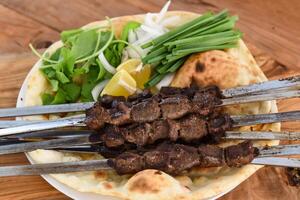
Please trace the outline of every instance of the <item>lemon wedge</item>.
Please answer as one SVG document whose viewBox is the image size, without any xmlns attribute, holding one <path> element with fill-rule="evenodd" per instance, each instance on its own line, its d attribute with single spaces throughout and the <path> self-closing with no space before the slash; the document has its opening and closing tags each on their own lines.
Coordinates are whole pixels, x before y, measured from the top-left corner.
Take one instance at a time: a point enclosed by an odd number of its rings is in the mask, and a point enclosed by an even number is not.
<svg viewBox="0 0 300 200">
<path fill-rule="evenodd" d="M 137 86 L 139 89 L 143 89 L 144 88 L 144 84 L 149 80 L 151 73 L 151 66 L 147 64 L 143 66 L 143 64 L 140 59 L 130 59 L 120 64 L 116 69 L 117 71 L 124 70 L 126 71 L 135 79 Z"/>
<path fill-rule="evenodd" d="M 126 97 L 132 94 L 137 90 L 137 86 L 136 82 L 132 76 L 125 70 L 118 70 L 116 74 L 111 78 L 103 90 L 101 94 L 101 96 L 105 94 L 111 95 L 114 96 L 124 96 Z"/>
</svg>

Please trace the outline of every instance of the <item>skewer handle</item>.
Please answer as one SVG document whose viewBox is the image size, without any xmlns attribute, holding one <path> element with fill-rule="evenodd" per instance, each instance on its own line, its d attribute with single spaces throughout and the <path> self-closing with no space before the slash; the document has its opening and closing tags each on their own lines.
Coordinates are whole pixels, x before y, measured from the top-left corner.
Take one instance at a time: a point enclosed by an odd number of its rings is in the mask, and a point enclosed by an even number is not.
<svg viewBox="0 0 300 200">
<path fill-rule="evenodd" d="M 260 93 L 264 91 L 279 89 L 288 88 L 295 88 L 300 87 L 300 76 L 293 76 L 295 77 L 290 77 L 283 79 L 276 80 L 263 82 L 246 86 L 242 86 L 240 87 L 227 89 L 223 91 L 223 95 L 228 98 L 235 96 L 239 96 L 247 94 Z"/>
<path fill-rule="evenodd" d="M 234 122 L 234 127 L 246 126 L 260 124 L 273 123 L 287 121 L 293 121 L 300 120 L 300 111 L 289 111 L 291 112 L 272 113 L 265 114 L 247 115 L 241 115 L 231 116 L 231 117 Z"/>
<path fill-rule="evenodd" d="M 261 165 L 279 166 L 280 167 L 289 167 L 300 168 L 300 159 L 290 158 L 271 157 L 270 157 L 267 157 L 263 158 L 255 158 L 252 162 L 252 164 Z"/>
<path fill-rule="evenodd" d="M 45 130 L 56 128 L 66 127 L 77 126 L 83 126 L 85 125 L 84 122 L 85 117 L 80 117 L 76 118 L 71 118 L 65 119 L 65 118 L 54 120 L 49 121 L 45 121 L 42 123 L 34 123 L 26 125 L 13 127 L 2 129 L 0 129 L 0 137 L 2 136 L 6 136 L 16 134 L 28 132 L 32 132 L 36 131 Z"/>
<path fill-rule="evenodd" d="M 300 153 L 300 145 L 298 144 L 294 144 L 296 145 L 280 145 L 272 146 L 262 147 L 258 147 L 259 153 L 258 157 L 267 157 L 280 156 L 295 155 L 299 155 Z"/>
<path fill-rule="evenodd" d="M 107 170 L 111 169 L 107 164 L 107 160 L 106 159 L 102 160 L 98 160 L 78 161 L 72 162 L 56 163 L 36 164 L 30 165 L 10 166 L 0 167 L 0 177 L 8 176 L 29 175 L 53 174 L 86 171 Z M 285 158 L 271 157 L 266 158 L 256 158 L 251 162 L 252 164 L 265 165 L 279 166 L 286 167 L 293 167 L 300 168 L 300 159 Z"/>
<path fill-rule="evenodd" d="M 10 166 L 0 167 L 0 177 L 7 176 L 29 175 L 53 174 L 62 173 L 88 171 L 103 170 L 107 169 L 111 169 L 107 164 L 107 160 L 89 160 L 87 161 L 78 161 L 72 162 L 58 163 L 36 164 L 30 165 Z"/>
<path fill-rule="evenodd" d="M 75 103 L 67 104 L 55 105 L 35 106 L 26 107 L 12 108 L 8 108 L 0 109 L 0 117 L 6 117 L 25 116 L 33 115 L 48 114 L 59 113 L 74 112 L 83 111 L 93 106 L 94 102 L 88 102 L 86 103 Z"/>
<path fill-rule="evenodd" d="M 300 90 L 296 90 L 294 91 L 275 92 L 273 92 L 265 94 L 247 95 L 238 97 L 234 97 L 225 99 L 222 99 L 222 104 L 219 106 L 233 105 L 237 104 L 241 104 L 255 102 L 263 101 L 278 100 L 282 99 L 295 98 L 300 97 Z"/>
<path fill-rule="evenodd" d="M 300 132 L 270 132 L 264 131 L 266 132 L 260 131 L 226 131 L 224 138 L 225 139 L 229 139 L 248 140 L 300 140 Z"/>
</svg>

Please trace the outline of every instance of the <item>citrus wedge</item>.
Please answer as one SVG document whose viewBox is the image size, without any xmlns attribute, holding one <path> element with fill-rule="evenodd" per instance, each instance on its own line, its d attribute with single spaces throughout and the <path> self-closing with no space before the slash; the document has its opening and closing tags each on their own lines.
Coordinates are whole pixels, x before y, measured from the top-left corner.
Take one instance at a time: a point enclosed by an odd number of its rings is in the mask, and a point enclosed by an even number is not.
<svg viewBox="0 0 300 200">
<path fill-rule="evenodd" d="M 114 96 L 124 96 L 126 97 L 134 93 L 136 93 L 135 92 L 137 88 L 136 82 L 134 79 L 127 71 L 123 70 L 119 70 L 110 80 L 102 91 L 101 96 L 105 94 L 111 95 Z"/>
<path fill-rule="evenodd" d="M 138 88 L 141 89 L 145 88 L 144 87 L 144 84 L 149 80 L 151 73 L 151 66 L 149 65 L 148 64 L 143 66 L 143 64 L 140 59 L 130 59 L 122 63 L 118 66 L 116 70 L 118 71 L 123 70 L 127 71 L 135 80 Z"/>
</svg>

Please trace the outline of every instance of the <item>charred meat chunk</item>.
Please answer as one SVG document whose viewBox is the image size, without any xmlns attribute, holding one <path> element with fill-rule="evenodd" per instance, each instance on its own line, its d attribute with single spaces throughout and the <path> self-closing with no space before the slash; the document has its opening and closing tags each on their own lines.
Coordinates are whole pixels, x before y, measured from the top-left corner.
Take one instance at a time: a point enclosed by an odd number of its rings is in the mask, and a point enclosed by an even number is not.
<svg viewBox="0 0 300 200">
<path fill-rule="evenodd" d="M 117 147 L 122 146 L 125 142 L 125 140 L 122 134 L 120 134 L 120 129 L 118 127 L 110 125 L 105 125 L 107 126 L 103 128 L 100 133 L 101 140 L 104 141 L 105 146 L 110 147 Z"/>
<path fill-rule="evenodd" d="M 110 115 L 108 112 L 108 110 L 103 107 L 100 102 L 96 102 L 92 108 L 86 110 L 86 116 L 85 123 L 89 129 L 96 130 L 97 130 L 104 126 L 105 122 L 110 120 Z"/>
<path fill-rule="evenodd" d="M 251 162 L 258 153 L 256 148 L 254 147 L 250 141 L 246 141 L 236 145 L 227 147 L 226 149 L 225 147 L 225 158 L 227 166 L 232 167 L 240 167 Z"/>
<path fill-rule="evenodd" d="M 223 149 L 215 145 L 202 145 L 198 147 L 198 151 L 200 163 L 199 166 L 202 167 L 217 167 L 226 165 L 226 163 Z"/>
<path fill-rule="evenodd" d="M 164 99 L 162 99 L 159 105 L 160 105 L 161 110 L 163 119 L 177 119 L 187 114 L 191 109 L 191 105 L 189 99 L 185 96 L 173 96 L 175 97 L 171 97 Z"/>
<path fill-rule="evenodd" d="M 144 157 L 136 153 L 128 152 L 124 152 L 115 159 L 109 159 L 108 161 L 108 165 L 115 169 L 118 174 L 130 174 L 138 172 L 143 170 L 144 168 L 145 170 L 144 163 L 145 165 Z"/>
<path fill-rule="evenodd" d="M 225 115 L 210 120 L 204 119 L 199 115 L 195 114 L 190 114 L 180 119 L 174 120 L 156 120 L 152 122 L 146 123 L 134 123 L 127 125 L 119 126 L 119 128 L 111 129 L 113 128 L 107 129 L 112 125 L 107 125 L 104 129 L 99 130 L 100 134 L 104 134 L 102 136 L 104 143 L 108 143 L 107 145 L 111 147 L 116 147 L 116 145 L 121 145 L 126 142 L 135 144 L 139 146 L 144 146 L 148 144 L 152 144 L 158 140 L 164 139 L 168 139 L 172 141 L 182 140 L 183 142 L 194 143 L 199 141 L 203 138 L 209 136 L 218 140 L 224 135 L 225 131 L 232 127 L 232 122 L 229 116 Z M 117 142 L 110 141 L 115 139 Z M 121 135 L 118 137 L 115 135 L 117 134 Z M 105 134 L 109 134 L 106 137 Z"/>
<path fill-rule="evenodd" d="M 178 174 L 195 166 L 206 167 L 222 167 L 220 166 L 238 167 L 250 163 L 257 154 L 257 149 L 252 146 L 251 142 L 245 142 L 224 148 L 216 146 L 208 145 L 204 145 L 197 148 L 180 144 L 163 143 L 154 149 L 139 153 L 135 152 L 126 152 L 121 154 L 115 158 L 109 159 L 109 165 L 113 167 L 118 174 L 131 174 L 146 169 L 155 169 L 163 171 L 170 174 Z"/>
<path fill-rule="evenodd" d="M 131 117 L 134 122 L 150 122 L 160 118 L 161 114 L 161 112 L 159 104 L 157 100 L 153 98 L 152 99 L 146 100 L 137 104 L 132 106 L 131 113 Z"/>
<path fill-rule="evenodd" d="M 194 87 L 186 88 L 181 88 L 165 87 L 156 95 L 152 95 L 149 90 L 145 90 L 141 93 L 136 94 L 129 96 L 127 100 L 123 97 L 117 97 L 108 95 L 104 95 L 94 106 L 86 111 L 87 118 L 86 122 L 89 128 L 96 130 L 102 127 L 105 123 L 117 125 L 122 125 L 127 123 L 136 122 L 134 123 L 151 122 L 161 118 L 166 119 L 178 119 L 188 114 L 195 113 L 205 116 L 211 115 L 214 111 L 220 109 L 215 107 L 220 104 L 223 97 L 220 91 L 217 87 L 195 88 Z"/>
</svg>

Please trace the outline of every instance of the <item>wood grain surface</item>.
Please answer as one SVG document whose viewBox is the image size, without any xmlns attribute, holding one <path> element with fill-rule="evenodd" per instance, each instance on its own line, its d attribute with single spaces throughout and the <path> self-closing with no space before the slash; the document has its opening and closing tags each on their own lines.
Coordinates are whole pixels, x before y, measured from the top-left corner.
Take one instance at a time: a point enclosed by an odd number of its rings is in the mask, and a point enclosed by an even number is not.
<svg viewBox="0 0 300 200">
<path fill-rule="evenodd" d="M 37 58 L 29 52 L 28 45 L 31 41 L 37 48 L 44 48 L 59 38 L 59 32 L 66 29 L 78 27 L 96 20 L 102 20 L 106 15 L 110 17 L 158 11 L 165 1 L 161 0 L 150 1 L 140 0 L 63 0 L 0 0 L 0 107 L 14 107 L 19 89 L 25 77 Z M 185 10 L 199 12 L 210 10 L 218 11 L 227 8 L 233 13 L 238 14 L 240 18 L 238 25 L 241 30 L 245 33 L 244 37 L 261 68 L 270 79 L 275 79 L 291 75 L 300 74 L 300 0 L 266 0 L 262 1 L 254 0 L 173 0 L 171 10 Z M 300 199 L 300 189 L 288 186 L 286 182 L 286 178 L 281 168 L 265 167 L 252 176 L 231 192 L 219 199 L 225 200 L 248 199 L 252 200 L 263 199 L 288 199 L 292 200 Z M 0 199 L 26 200 L 30 199 L 45 200 L 64 200 L 69 198 L 54 189 L 38 176 L 26 177 L 18 177 L 0 178 Z M 23 153 L 6 156 L 0 156 L 0 165 L 29 164 Z M 279 111 L 300 110 L 300 99 L 295 99 L 278 101 Z M 300 123 L 290 122 L 282 125 L 282 130 L 300 131 Z"/>
</svg>

